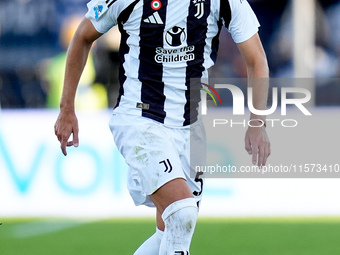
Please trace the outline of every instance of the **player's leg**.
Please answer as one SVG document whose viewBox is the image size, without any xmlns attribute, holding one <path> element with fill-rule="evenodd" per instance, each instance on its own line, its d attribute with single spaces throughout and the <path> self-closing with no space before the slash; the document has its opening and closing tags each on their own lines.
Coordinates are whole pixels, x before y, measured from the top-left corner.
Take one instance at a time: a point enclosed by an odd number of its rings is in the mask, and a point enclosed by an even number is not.
<svg viewBox="0 0 340 255">
<path fill-rule="evenodd" d="M 189 250 L 196 223 L 198 211 L 196 201 L 193 197 L 192 193 L 187 184 L 186 179 L 178 178 L 168 182 L 161 187 L 154 193 L 150 197 L 156 206 L 157 208 L 157 227 L 161 229 L 164 227 L 164 232 L 162 241 L 160 245 L 159 254 L 164 255 L 189 254 Z"/>
<path fill-rule="evenodd" d="M 163 235 L 163 231 L 159 230 L 161 229 L 156 228 L 156 232 L 149 238 L 135 251 L 134 255 L 158 255 L 159 253 L 159 249 L 162 239 Z"/>
<path fill-rule="evenodd" d="M 117 114 L 111 117 L 110 125 L 117 147 L 122 154 L 129 165 L 128 178 L 128 189 L 136 205 L 151 205 L 155 204 L 158 208 L 160 217 L 158 227 L 165 230 L 161 244 L 160 254 L 169 254 L 173 255 L 177 253 L 182 254 L 188 254 L 190 243 L 197 217 L 197 211 L 196 200 L 192 198 L 192 192 L 188 187 L 186 180 L 188 175 L 183 173 L 183 163 L 180 158 L 184 145 L 189 139 L 181 136 L 182 131 L 179 130 L 175 133 L 152 121 L 142 117 Z M 173 243 L 172 239 L 179 240 L 177 246 L 171 247 L 167 247 L 167 243 Z M 143 251 L 144 254 L 152 255 L 151 251 Z M 175 231 L 174 228 L 183 228 L 180 232 Z M 163 220 L 166 228 L 161 226 Z M 149 247 L 146 243 L 143 249 Z M 153 236 L 150 241 L 156 240 Z"/>
<path fill-rule="evenodd" d="M 144 254 L 151 255 L 159 255 L 159 249 L 163 235 L 164 227 L 164 223 L 161 217 L 161 214 L 159 210 L 157 210 L 156 217 L 157 226 L 156 228 L 156 232 L 149 238 L 135 251 L 134 255 L 146 255 Z"/>
<path fill-rule="evenodd" d="M 133 255 L 159 255 L 157 254 L 165 255 L 183 254 L 189 254 L 189 249 L 196 222 L 197 218 L 197 210 L 196 201 L 192 197 L 192 193 L 184 179 L 179 178 L 170 181 L 157 190 L 154 194 L 150 195 L 151 200 L 153 201 L 157 208 L 157 213 L 156 217 L 157 227 L 156 232 L 141 245 Z"/>
<path fill-rule="evenodd" d="M 164 231 L 165 227 L 164 222 L 162 218 L 162 213 L 161 211 L 157 209 L 156 216 L 156 220 L 157 228 L 163 231 Z"/>
<path fill-rule="evenodd" d="M 168 254 L 189 254 L 189 248 L 197 217 L 198 205 L 202 197 L 203 183 L 202 173 L 197 173 L 193 171 L 195 165 L 205 165 L 205 133 L 203 123 L 198 123 L 185 132 L 183 129 L 181 139 L 175 141 L 178 145 L 185 139 L 185 148 L 181 155 L 181 165 L 185 175 L 186 181 L 183 179 L 176 179 L 167 183 L 150 196 L 157 207 L 157 225 L 159 229 L 165 229 L 159 255 Z M 174 243 L 178 243 L 177 247 L 170 247 Z M 183 231 L 178 231 L 179 228 Z M 191 226 L 190 229 L 186 227 Z"/>
</svg>

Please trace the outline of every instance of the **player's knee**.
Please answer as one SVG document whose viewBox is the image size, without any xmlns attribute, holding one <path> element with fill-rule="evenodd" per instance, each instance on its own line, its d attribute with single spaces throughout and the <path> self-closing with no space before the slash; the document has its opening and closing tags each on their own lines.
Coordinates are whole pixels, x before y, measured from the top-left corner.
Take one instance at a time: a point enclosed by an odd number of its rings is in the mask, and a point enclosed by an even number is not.
<svg viewBox="0 0 340 255">
<path fill-rule="evenodd" d="M 162 215 L 162 218 L 165 224 L 165 228 L 173 228 L 171 227 L 180 228 L 183 232 L 192 233 L 195 227 L 198 215 L 198 210 L 195 198 L 187 198 L 185 199 L 179 200 L 169 205 L 164 211 Z"/>
</svg>

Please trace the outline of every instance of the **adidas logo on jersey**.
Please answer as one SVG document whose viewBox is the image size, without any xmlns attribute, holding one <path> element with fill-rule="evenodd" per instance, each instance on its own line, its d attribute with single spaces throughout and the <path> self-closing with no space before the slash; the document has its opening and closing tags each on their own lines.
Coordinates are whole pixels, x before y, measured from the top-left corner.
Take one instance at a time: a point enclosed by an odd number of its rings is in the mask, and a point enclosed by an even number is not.
<svg viewBox="0 0 340 255">
<path fill-rule="evenodd" d="M 158 24 L 160 25 L 164 24 L 158 12 L 157 11 L 155 12 L 147 18 L 143 20 L 146 23 L 154 24 Z"/>
</svg>

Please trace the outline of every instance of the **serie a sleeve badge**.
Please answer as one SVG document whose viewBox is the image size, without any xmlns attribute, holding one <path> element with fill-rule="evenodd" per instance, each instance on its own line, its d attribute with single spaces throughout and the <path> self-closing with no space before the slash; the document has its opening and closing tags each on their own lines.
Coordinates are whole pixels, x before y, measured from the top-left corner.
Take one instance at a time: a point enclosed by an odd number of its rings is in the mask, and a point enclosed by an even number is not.
<svg viewBox="0 0 340 255">
<path fill-rule="evenodd" d="M 91 0 L 87 5 L 90 15 L 96 20 L 98 20 L 108 9 L 108 7 L 105 1 Z"/>
</svg>

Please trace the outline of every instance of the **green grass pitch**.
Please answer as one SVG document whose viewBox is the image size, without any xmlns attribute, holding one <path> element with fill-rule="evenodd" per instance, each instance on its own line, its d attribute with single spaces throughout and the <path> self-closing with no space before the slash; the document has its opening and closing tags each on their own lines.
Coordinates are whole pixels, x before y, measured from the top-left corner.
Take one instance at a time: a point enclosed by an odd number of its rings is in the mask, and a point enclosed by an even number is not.
<svg viewBox="0 0 340 255">
<path fill-rule="evenodd" d="M 277 218 L 227 219 L 219 218 L 215 219 L 199 218 L 191 247 L 191 255 L 198 255 L 280 255 L 328 255 L 340 254 L 340 218 Z M 0 255 L 7 255 L 117 255 L 132 255 L 136 248 L 155 231 L 154 221 L 150 219 L 117 219 L 102 221 L 82 221 L 34 219 L 0 219 Z"/>
</svg>

